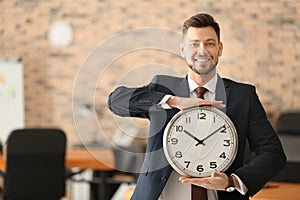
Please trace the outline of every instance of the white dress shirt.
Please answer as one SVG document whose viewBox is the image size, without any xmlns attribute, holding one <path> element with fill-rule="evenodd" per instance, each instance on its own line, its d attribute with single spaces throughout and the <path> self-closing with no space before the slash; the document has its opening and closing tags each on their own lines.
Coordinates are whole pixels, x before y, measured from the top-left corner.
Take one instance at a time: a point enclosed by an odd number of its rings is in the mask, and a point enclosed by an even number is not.
<svg viewBox="0 0 300 200">
<path fill-rule="evenodd" d="M 180 174 L 173 170 L 170 175 L 162 193 L 159 198 L 159 200 L 186 200 L 191 199 L 191 184 L 185 183 L 181 183 L 179 180 Z M 218 78 L 216 74 L 211 80 L 204 85 L 203 85 L 208 91 L 204 93 L 204 99 L 213 100 L 215 99 L 215 95 L 217 82 Z M 195 90 L 198 86 L 199 85 L 188 76 L 188 81 L 190 92 L 190 97 L 195 98 L 197 97 Z M 217 191 L 215 190 L 208 189 L 207 192 L 207 196 L 209 200 L 218 200 L 218 198 Z M 160 102 L 159 104 L 162 108 L 167 109 L 171 109 L 171 107 L 166 103 L 168 99 L 169 99 L 171 95 L 166 95 Z M 241 190 L 237 190 L 242 194 L 246 194 L 248 190 L 247 188 L 236 174 L 231 174 L 236 177 L 241 187 Z"/>
</svg>

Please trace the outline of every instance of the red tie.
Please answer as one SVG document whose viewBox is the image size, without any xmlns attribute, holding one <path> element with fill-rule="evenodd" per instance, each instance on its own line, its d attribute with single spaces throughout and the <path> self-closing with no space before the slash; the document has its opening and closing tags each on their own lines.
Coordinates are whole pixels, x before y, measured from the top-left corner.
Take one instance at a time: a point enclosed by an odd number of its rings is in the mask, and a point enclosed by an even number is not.
<svg viewBox="0 0 300 200">
<path fill-rule="evenodd" d="M 192 198 L 190 199 L 195 200 L 207 200 L 207 192 L 206 188 L 205 188 L 198 186 L 192 184 L 191 187 L 191 196 Z"/>
<path fill-rule="evenodd" d="M 195 89 L 196 95 L 197 93 L 197 98 L 205 99 L 204 98 L 204 93 L 209 90 L 205 89 L 207 88 L 201 87 L 199 87 Z"/>
<path fill-rule="evenodd" d="M 191 194 L 192 200 L 207 200 L 207 192 L 206 188 L 205 188 L 198 186 L 192 184 L 191 187 Z M 197 93 L 197 98 L 199 98 L 204 99 L 204 93 L 209 90 L 205 89 L 207 88 L 201 87 L 199 87 L 195 89 L 196 95 Z"/>
</svg>

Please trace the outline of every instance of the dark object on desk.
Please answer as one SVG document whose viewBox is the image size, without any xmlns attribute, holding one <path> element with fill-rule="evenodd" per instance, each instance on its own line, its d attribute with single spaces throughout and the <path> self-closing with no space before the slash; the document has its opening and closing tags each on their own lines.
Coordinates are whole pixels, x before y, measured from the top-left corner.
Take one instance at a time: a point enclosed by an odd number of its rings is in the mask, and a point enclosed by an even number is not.
<svg viewBox="0 0 300 200">
<path fill-rule="evenodd" d="M 272 179 L 272 181 L 291 182 L 296 183 L 300 183 L 300 175 L 299 171 L 300 167 L 300 153 L 299 155 L 300 149 L 300 112 L 292 112 L 290 113 L 284 113 L 279 116 L 277 124 L 277 132 L 280 139 L 286 155 L 287 157 L 287 161 L 286 166 L 282 172 Z"/>
<path fill-rule="evenodd" d="M 35 200 L 57 200 L 61 198 L 65 195 L 65 165 L 66 137 L 63 131 L 56 129 L 20 129 L 12 132 L 9 136 L 7 142 L 6 171 L 4 177 L 4 195 L 6 200 L 22 200 L 26 199 Z"/>
<path fill-rule="evenodd" d="M 299 175 L 300 163 L 298 162 L 293 162 L 287 161 L 286 166 L 282 172 L 272 179 L 272 181 L 286 182 L 291 183 L 300 183 L 300 173 Z"/>
<path fill-rule="evenodd" d="M 300 110 L 299 112 L 283 113 L 279 116 L 277 124 L 277 130 L 278 134 L 288 134 L 300 135 Z"/>
<path fill-rule="evenodd" d="M 0 142 L 0 155 L 4 154 L 3 153 L 3 145 L 1 141 Z"/>
</svg>

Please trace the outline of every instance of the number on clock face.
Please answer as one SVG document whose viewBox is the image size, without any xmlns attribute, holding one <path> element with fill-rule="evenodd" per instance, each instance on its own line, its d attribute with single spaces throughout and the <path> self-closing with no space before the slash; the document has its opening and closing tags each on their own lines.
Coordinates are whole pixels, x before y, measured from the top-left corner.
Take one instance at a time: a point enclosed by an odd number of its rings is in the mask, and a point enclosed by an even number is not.
<svg viewBox="0 0 300 200">
<path fill-rule="evenodd" d="M 165 130 L 164 137 L 164 151 L 169 162 L 173 167 L 176 170 L 183 175 L 198 177 L 210 176 L 213 171 L 225 171 L 231 164 L 236 155 L 237 147 L 237 138 L 236 131 L 233 124 L 225 114 L 215 108 L 207 107 L 198 107 L 183 111 L 174 116 Z"/>
</svg>

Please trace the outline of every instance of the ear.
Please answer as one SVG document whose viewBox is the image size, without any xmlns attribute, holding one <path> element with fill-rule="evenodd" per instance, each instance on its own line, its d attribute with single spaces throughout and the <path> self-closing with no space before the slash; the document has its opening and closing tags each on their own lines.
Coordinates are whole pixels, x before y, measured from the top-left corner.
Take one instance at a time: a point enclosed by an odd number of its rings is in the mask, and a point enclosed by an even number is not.
<svg viewBox="0 0 300 200">
<path fill-rule="evenodd" d="M 223 49 L 223 43 L 221 42 L 219 42 L 219 49 L 218 56 L 220 57 L 222 55 Z"/>
<path fill-rule="evenodd" d="M 180 48 L 180 54 L 182 58 L 186 57 L 184 55 L 184 46 L 182 42 L 181 41 Z"/>
</svg>

